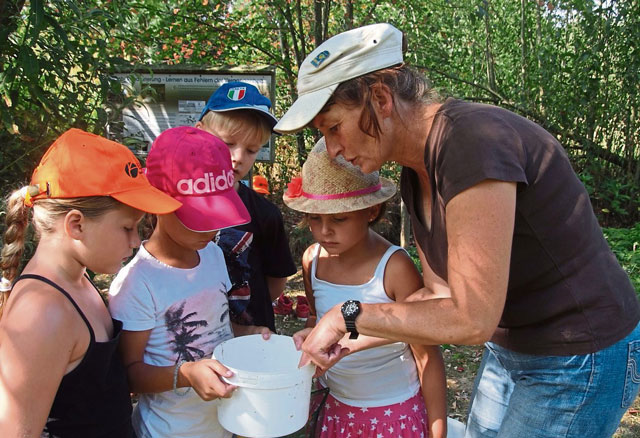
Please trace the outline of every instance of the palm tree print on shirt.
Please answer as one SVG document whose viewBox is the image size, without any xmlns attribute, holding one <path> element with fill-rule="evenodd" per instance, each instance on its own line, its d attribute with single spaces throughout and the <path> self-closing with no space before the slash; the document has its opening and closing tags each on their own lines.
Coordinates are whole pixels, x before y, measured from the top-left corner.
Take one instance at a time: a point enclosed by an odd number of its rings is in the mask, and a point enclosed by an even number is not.
<svg viewBox="0 0 640 438">
<path fill-rule="evenodd" d="M 185 314 L 186 299 L 181 302 L 169 308 L 165 314 L 165 322 L 168 332 L 172 333 L 173 339 L 170 341 L 172 352 L 176 354 L 176 364 L 181 360 L 190 361 L 195 361 L 210 355 L 210 351 L 206 351 L 201 348 L 214 342 L 210 337 L 213 331 L 206 330 L 210 325 L 207 320 L 200 319 L 196 319 L 198 314 L 196 311 Z M 228 304 L 225 300 L 220 313 L 220 324 L 228 317 L 229 310 Z M 226 297 L 227 291 L 223 282 L 218 291 Z M 198 343 L 204 335 L 204 344 Z M 213 332 L 219 331 L 214 328 Z M 201 328 L 205 330 L 197 330 Z"/>
<path fill-rule="evenodd" d="M 207 327 L 209 323 L 205 320 L 191 320 L 197 316 L 197 312 L 190 312 L 184 316 L 184 310 L 187 300 L 180 302 L 180 305 L 169 308 L 165 314 L 165 321 L 168 331 L 173 334 L 173 340 L 170 342 L 172 350 L 178 356 L 177 360 L 195 361 L 204 357 L 205 351 L 191 345 L 203 336 L 195 331 L 200 327 Z"/>
</svg>

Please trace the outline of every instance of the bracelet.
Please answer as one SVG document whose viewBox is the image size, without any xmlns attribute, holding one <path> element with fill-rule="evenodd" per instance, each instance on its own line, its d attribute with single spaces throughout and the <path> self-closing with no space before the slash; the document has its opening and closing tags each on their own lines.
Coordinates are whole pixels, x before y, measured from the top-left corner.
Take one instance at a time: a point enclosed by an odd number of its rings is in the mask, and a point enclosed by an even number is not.
<svg viewBox="0 0 640 438">
<path fill-rule="evenodd" d="M 180 359 L 174 368 L 173 379 L 173 391 L 176 395 L 183 396 L 187 394 L 190 391 L 191 387 L 187 387 L 184 391 L 185 392 L 180 392 L 177 386 L 178 377 L 178 373 L 180 368 L 186 362 L 184 359 Z"/>
</svg>

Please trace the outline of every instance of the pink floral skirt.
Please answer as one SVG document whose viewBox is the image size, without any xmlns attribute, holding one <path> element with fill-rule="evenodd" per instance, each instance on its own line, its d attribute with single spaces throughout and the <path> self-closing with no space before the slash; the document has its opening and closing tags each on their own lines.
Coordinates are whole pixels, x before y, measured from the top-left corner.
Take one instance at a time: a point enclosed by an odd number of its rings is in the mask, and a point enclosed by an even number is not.
<svg viewBox="0 0 640 438">
<path fill-rule="evenodd" d="M 428 426 L 426 408 L 420 390 L 416 395 L 403 402 L 385 406 L 364 408 L 351 406 L 339 401 L 329 394 L 320 414 L 316 437 L 321 438 L 428 438 Z"/>
</svg>

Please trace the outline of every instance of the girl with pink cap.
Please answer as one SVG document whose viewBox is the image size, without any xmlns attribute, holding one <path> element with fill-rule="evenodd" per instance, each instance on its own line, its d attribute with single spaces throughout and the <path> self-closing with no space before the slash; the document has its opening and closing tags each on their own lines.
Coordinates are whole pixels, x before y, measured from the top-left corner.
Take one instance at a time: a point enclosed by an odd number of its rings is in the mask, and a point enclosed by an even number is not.
<svg viewBox="0 0 640 438">
<path fill-rule="evenodd" d="M 205 437 L 230 438 L 231 434 L 221 427 L 217 419 L 217 405 L 208 401 L 222 397 L 230 397 L 235 387 L 224 382 L 223 377 L 231 377 L 231 372 L 218 361 L 211 359 L 214 347 L 235 335 L 262 334 L 266 340 L 271 334 L 266 327 L 232 325 L 229 316 L 228 293 L 231 286 L 222 250 L 211 241 L 219 230 L 246 223 L 251 219 L 235 189 L 229 149 L 221 140 L 205 131 L 192 127 L 179 127 L 164 131 L 154 142 L 148 157 L 146 174 L 152 185 L 183 203 L 174 213 L 157 216 L 157 223 L 150 238 L 143 242 L 137 254 L 117 275 L 110 288 L 110 311 L 115 319 L 122 321 L 123 327 L 121 350 L 132 391 L 139 393 L 138 402 L 133 412 L 133 425 L 138 438 L 179 437 Z"/>
</svg>

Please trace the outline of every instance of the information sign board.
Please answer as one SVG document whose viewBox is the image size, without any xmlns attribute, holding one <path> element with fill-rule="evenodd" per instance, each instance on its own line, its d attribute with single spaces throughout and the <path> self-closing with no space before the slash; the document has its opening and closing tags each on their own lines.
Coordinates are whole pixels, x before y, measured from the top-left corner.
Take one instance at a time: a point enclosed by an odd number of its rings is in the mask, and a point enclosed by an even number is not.
<svg viewBox="0 0 640 438">
<path fill-rule="evenodd" d="M 138 139 L 142 146 L 135 152 L 145 156 L 153 141 L 163 130 L 178 126 L 194 126 L 210 95 L 224 83 L 232 81 L 244 81 L 257 87 L 261 93 L 269 97 L 272 103 L 272 110 L 275 103 L 275 70 L 269 67 L 254 69 L 216 69 L 210 68 L 198 69 L 197 67 L 172 69 L 167 66 L 145 67 L 145 73 L 119 72 L 114 75 L 123 83 L 125 92 L 140 97 L 135 103 L 122 111 L 123 131 L 121 136 Z M 263 146 L 257 157 L 257 161 L 273 161 L 273 136 L 268 143 Z M 150 92 L 139 93 L 145 89 Z"/>
</svg>

